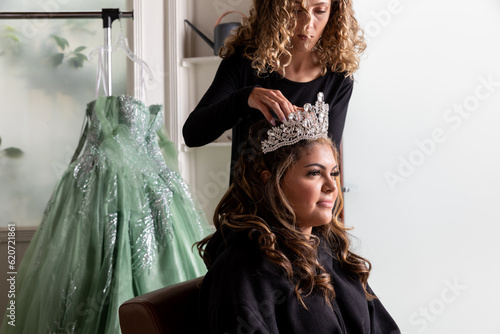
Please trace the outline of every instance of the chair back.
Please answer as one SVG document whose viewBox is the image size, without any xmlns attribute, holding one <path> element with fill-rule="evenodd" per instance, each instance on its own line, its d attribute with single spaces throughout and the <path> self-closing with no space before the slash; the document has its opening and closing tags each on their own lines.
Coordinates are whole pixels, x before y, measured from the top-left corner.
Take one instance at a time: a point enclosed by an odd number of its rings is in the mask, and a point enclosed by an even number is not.
<svg viewBox="0 0 500 334">
<path fill-rule="evenodd" d="M 198 320 L 197 314 L 199 291 L 204 276 L 160 289 L 138 296 L 127 301 L 122 304 L 119 309 L 120 327 L 123 334 L 135 334 L 140 333 L 157 334 L 190 333 L 199 333 Z"/>
</svg>

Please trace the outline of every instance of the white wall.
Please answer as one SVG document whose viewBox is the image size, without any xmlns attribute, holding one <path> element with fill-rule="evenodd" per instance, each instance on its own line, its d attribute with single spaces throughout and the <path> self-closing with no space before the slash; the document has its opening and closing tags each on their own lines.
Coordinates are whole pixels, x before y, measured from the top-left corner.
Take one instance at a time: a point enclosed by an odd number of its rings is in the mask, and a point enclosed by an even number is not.
<svg viewBox="0 0 500 334">
<path fill-rule="evenodd" d="M 367 51 L 358 73 L 344 134 L 345 184 L 352 189 L 346 196 L 346 223 L 355 227 L 353 233 L 359 240 L 359 252 L 373 262 L 371 284 L 405 333 L 465 334 L 470 333 L 500 333 L 499 287 L 500 271 L 496 257 L 500 254 L 499 232 L 500 200 L 498 171 L 500 167 L 500 112 L 500 2 L 492 0 L 469 1 L 453 0 L 357 0 L 355 4 L 357 15 L 369 41 Z"/>
</svg>

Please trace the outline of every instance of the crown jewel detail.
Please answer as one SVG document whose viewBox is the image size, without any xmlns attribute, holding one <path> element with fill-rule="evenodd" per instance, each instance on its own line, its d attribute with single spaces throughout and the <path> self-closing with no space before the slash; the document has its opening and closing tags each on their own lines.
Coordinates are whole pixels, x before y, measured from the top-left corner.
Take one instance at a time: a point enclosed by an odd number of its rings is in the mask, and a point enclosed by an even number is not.
<svg viewBox="0 0 500 334">
<path fill-rule="evenodd" d="M 307 139 L 312 140 L 328 136 L 328 117 L 329 105 L 324 102 L 324 94 L 320 91 L 317 95 L 317 100 L 314 106 L 309 103 L 304 104 L 303 110 L 297 110 L 297 112 L 289 114 L 288 119 L 278 126 L 273 127 L 267 131 L 268 139 L 262 141 L 261 145 L 263 154 L 274 151 L 281 147 L 292 145 L 302 140 Z"/>
</svg>

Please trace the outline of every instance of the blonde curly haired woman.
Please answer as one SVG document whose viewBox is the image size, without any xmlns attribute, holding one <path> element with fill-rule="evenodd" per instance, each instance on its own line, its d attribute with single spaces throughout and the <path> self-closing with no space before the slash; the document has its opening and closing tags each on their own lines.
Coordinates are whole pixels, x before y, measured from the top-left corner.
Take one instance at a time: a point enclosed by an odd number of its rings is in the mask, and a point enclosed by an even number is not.
<svg viewBox="0 0 500 334">
<path fill-rule="evenodd" d="M 233 37 L 229 38 L 219 53 L 223 59 L 211 85 L 184 124 L 183 133 L 186 144 L 191 147 L 202 146 L 215 140 L 227 130 L 232 128 L 232 169 L 240 154 L 241 145 L 246 139 L 251 125 L 265 117 L 272 125 L 278 120 L 283 120 L 294 111 L 294 106 L 300 106 L 315 99 L 316 92 L 324 91 L 326 101 L 330 106 L 330 120 L 329 133 L 335 143 L 340 144 L 353 85 L 353 75 L 359 66 L 360 56 L 366 47 L 361 30 L 355 17 L 351 0 L 254 0 L 249 15 Z"/>
</svg>

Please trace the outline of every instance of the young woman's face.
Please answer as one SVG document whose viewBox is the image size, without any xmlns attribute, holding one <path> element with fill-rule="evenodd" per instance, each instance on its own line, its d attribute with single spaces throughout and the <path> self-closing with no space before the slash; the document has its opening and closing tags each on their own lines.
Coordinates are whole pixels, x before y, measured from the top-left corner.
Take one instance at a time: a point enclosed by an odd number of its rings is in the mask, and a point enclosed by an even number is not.
<svg viewBox="0 0 500 334">
<path fill-rule="evenodd" d="M 330 16 L 331 6 L 331 0 L 306 0 L 304 6 L 310 14 L 310 20 L 304 11 L 300 9 L 300 2 L 296 1 L 296 7 L 297 23 L 292 40 L 293 48 L 299 51 L 311 51 L 322 35 Z M 303 29 L 304 25 L 307 28 Z"/>
<path fill-rule="evenodd" d="M 309 149 L 299 161 L 288 169 L 282 181 L 282 189 L 286 197 L 296 214 L 299 221 L 299 227 L 304 234 L 310 234 L 313 227 L 328 224 L 332 219 L 334 203 L 338 195 L 338 191 L 335 178 L 338 174 L 339 169 L 335 160 L 332 148 L 327 144 L 317 143 Z"/>
</svg>

